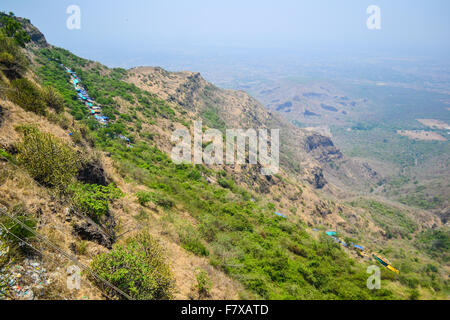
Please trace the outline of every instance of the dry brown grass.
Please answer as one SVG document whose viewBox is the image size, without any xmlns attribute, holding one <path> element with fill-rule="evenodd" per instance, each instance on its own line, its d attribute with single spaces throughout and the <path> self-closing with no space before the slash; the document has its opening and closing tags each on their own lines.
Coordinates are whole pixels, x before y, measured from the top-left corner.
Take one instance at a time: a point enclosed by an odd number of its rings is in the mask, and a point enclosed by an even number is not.
<svg viewBox="0 0 450 320">
<path fill-rule="evenodd" d="M 450 125 L 443 121 L 434 119 L 417 119 L 417 121 L 418 121 L 424 125 L 429 127 L 433 129 L 433 128 L 437 129 L 450 130 Z"/>
<path fill-rule="evenodd" d="M 408 130 L 399 130 L 396 132 L 400 135 L 405 136 L 411 139 L 426 141 L 447 141 L 447 139 L 437 133 L 429 131 L 424 131 L 414 130 L 416 131 Z"/>
</svg>

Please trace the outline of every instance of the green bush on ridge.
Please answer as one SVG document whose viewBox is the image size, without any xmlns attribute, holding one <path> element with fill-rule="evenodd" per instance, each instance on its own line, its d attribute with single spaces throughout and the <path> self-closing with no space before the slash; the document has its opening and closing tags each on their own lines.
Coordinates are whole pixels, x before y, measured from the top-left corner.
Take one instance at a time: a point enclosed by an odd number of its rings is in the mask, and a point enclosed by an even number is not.
<svg viewBox="0 0 450 320">
<path fill-rule="evenodd" d="M 175 282 L 171 271 L 165 260 L 166 256 L 160 244 L 148 233 L 141 233 L 134 237 L 127 240 L 125 244 L 116 244 L 110 252 L 97 256 L 93 261 L 91 265 L 93 270 L 102 278 L 108 281 L 129 295 L 134 299 L 141 300 L 163 300 L 172 299 L 175 286 Z M 122 296 L 98 279 L 92 279 L 102 290 L 119 299 L 125 299 Z"/>
<path fill-rule="evenodd" d="M 78 211 L 89 216 L 98 222 L 101 218 L 109 213 L 109 202 L 125 195 L 113 184 L 111 184 L 106 187 L 100 185 L 76 183 L 70 186 L 69 189 L 72 201 Z"/>
<path fill-rule="evenodd" d="M 79 168 L 79 160 L 75 151 L 55 136 L 49 133 L 44 133 L 33 127 L 23 126 L 17 129 L 23 132 L 23 140 L 18 146 L 18 152 L 17 159 L 20 164 L 25 167 L 32 177 L 38 182 L 46 186 L 64 191 L 72 182 Z"/>
<path fill-rule="evenodd" d="M 39 88 L 33 83 L 27 79 L 16 79 L 11 82 L 11 88 L 8 92 L 8 96 L 10 100 L 18 105 L 24 109 L 24 110 L 33 112 L 40 115 L 46 115 L 47 111 L 43 95 Z"/>
</svg>

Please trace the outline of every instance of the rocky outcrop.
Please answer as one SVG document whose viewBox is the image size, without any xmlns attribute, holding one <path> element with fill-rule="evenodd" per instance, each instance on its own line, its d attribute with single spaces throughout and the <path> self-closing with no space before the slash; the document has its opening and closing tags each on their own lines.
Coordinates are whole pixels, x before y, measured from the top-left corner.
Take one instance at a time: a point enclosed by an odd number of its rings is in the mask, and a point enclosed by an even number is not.
<svg viewBox="0 0 450 320">
<path fill-rule="evenodd" d="M 78 180 L 88 184 L 95 184 L 104 186 L 108 186 L 109 182 L 103 167 L 101 163 L 92 161 L 92 162 L 85 163 L 79 172 L 78 176 Z"/>
<path fill-rule="evenodd" d="M 311 175 L 307 178 L 308 182 L 312 185 L 317 189 L 321 189 L 324 188 L 327 183 L 326 178 L 325 180 L 322 168 L 318 167 L 316 167 L 311 171 Z"/>
<path fill-rule="evenodd" d="M 342 158 L 343 156 L 339 149 L 337 149 L 331 139 L 327 137 L 317 134 L 312 134 L 306 138 L 306 148 L 307 152 L 311 154 L 316 160 L 322 163 L 326 163 L 334 161 Z"/>
<path fill-rule="evenodd" d="M 377 172 L 373 169 L 370 167 L 368 163 L 363 163 L 362 165 L 364 169 L 365 169 L 367 173 L 370 178 L 378 178 L 379 176 Z"/>
<path fill-rule="evenodd" d="M 32 44 L 33 44 L 39 47 L 44 48 L 50 47 L 50 46 L 47 42 L 45 37 L 39 30 L 39 29 L 34 26 L 29 19 L 27 19 L 19 17 L 14 17 L 15 19 L 21 23 L 22 27 L 27 33 L 30 36 Z M 7 15 L 4 13 L 0 12 L 0 18 Z M 0 23 L 0 28 L 2 25 L 0 21 Z"/>
<path fill-rule="evenodd" d="M 73 230 L 73 234 L 81 238 L 82 240 L 86 240 L 90 241 L 95 242 L 111 250 L 113 245 L 115 241 L 115 234 L 111 234 L 104 231 L 97 225 L 93 223 L 89 222 L 82 222 L 82 223 L 74 225 Z"/>
<path fill-rule="evenodd" d="M 320 202 L 316 204 L 315 209 L 315 213 L 319 215 L 324 218 L 325 217 L 332 214 L 333 213 L 329 206 L 323 201 L 318 201 Z"/>
<path fill-rule="evenodd" d="M 189 75 L 184 83 L 182 83 L 176 91 L 177 95 L 171 97 L 171 100 L 186 108 L 191 109 L 196 105 L 195 101 L 196 95 L 202 86 L 202 82 L 204 82 L 203 78 L 201 77 L 200 73 L 193 73 Z"/>
</svg>

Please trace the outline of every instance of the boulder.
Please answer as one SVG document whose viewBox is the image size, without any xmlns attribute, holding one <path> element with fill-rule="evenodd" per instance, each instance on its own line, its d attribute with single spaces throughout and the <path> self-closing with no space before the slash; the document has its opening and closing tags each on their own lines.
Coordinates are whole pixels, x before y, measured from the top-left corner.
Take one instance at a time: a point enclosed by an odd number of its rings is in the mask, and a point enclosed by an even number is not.
<svg viewBox="0 0 450 320">
<path fill-rule="evenodd" d="M 114 232 L 110 235 L 105 232 L 97 225 L 90 222 L 82 222 L 82 223 L 74 225 L 73 230 L 73 234 L 80 237 L 82 240 L 86 240 L 90 241 L 95 242 L 111 250 L 113 245 L 115 241 L 115 236 Z"/>
<path fill-rule="evenodd" d="M 77 179 L 85 183 L 90 184 L 95 184 L 104 186 L 108 186 L 109 182 L 104 169 L 100 162 L 93 161 L 91 162 L 85 163 L 79 172 Z"/>
</svg>

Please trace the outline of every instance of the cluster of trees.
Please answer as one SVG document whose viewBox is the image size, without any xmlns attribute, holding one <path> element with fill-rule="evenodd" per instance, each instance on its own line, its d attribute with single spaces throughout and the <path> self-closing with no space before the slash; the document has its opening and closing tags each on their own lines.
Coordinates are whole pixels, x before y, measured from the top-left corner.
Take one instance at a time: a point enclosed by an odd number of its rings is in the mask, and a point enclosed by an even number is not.
<svg viewBox="0 0 450 320">
<path fill-rule="evenodd" d="M 22 27 L 21 23 L 15 19 L 15 16 L 13 12 L 10 12 L 9 15 L 3 14 L 5 13 L 0 13 L 1 17 L 0 18 L 0 24 L 2 27 L 0 32 L 6 36 L 12 38 L 19 46 L 24 47 L 31 39 L 30 37 Z"/>
<path fill-rule="evenodd" d="M 41 132 L 37 128 L 28 126 L 23 126 L 18 128 L 23 134 L 23 140 L 18 146 L 18 152 L 17 159 L 27 170 L 33 178 L 41 184 L 51 188 L 56 188 L 63 191 L 72 183 L 76 173 L 78 172 L 80 162 L 75 150 L 50 133 Z"/>
<path fill-rule="evenodd" d="M 30 37 L 28 35 L 22 28 L 21 24 L 15 19 L 13 14 L 7 15 L 1 12 L 0 17 L 0 71 L 9 79 L 13 79 L 20 78 L 25 72 L 29 63 L 22 51 L 20 47 L 24 47 L 26 43 L 30 41 Z"/>
<path fill-rule="evenodd" d="M 61 95 L 54 88 L 47 86 L 42 89 L 36 84 L 25 77 L 29 64 L 29 62 L 22 49 L 30 40 L 29 36 L 22 27 L 21 23 L 15 19 L 12 13 L 9 15 L 2 15 L 0 18 L 0 48 L 0 91 L 5 92 L 7 97 L 12 101 L 26 110 L 34 112 L 41 115 L 46 115 L 48 106 L 57 112 L 62 112 L 65 107 L 65 102 Z"/>
</svg>

